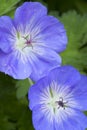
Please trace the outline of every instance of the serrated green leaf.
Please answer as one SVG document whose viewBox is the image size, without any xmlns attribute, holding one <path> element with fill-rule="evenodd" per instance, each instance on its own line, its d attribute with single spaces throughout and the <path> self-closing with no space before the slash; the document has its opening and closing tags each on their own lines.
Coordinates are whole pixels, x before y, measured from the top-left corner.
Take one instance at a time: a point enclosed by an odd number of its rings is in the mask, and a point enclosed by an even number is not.
<svg viewBox="0 0 87 130">
<path fill-rule="evenodd" d="M 68 45 L 66 49 L 62 54 L 61 52 L 61 55 L 63 59 L 63 64 L 70 65 L 74 66 L 75 67 L 80 70 L 80 71 L 84 73 L 85 71 L 83 70 L 87 68 L 87 46 L 83 47 L 86 43 L 87 45 L 87 16 L 85 15 L 83 16 L 78 14 L 74 11 L 70 11 L 70 12 L 63 14 L 62 17 L 60 17 L 61 22 L 64 24 L 67 34 L 68 38 Z"/>
<path fill-rule="evenodd" d="M 60 17 L 58 16 L 58 12 L 56 11 L 51 12 L 49 13 L 52 14 L 59 19 L 63 23 L 66 30 L 67 35 L 68 39 L 68 43 L 67 47 L 65 51 L 61 53 L 63 64 L 64 65 L 71 65 L 75 67 L 81 71 L 83 73 L 87 73 L 87 15 L 81 15 L 79 14 L 75 11 L 70 11 L 66 13 L 65 13 Z"/>
</svg>

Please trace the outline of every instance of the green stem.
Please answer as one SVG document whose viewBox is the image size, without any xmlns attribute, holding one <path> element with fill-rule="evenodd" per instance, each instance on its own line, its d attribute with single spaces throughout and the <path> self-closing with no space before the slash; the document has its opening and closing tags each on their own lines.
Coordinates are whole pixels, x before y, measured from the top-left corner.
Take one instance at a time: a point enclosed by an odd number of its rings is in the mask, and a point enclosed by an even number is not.
<svg viewBox="0 0 87 130">
<path fill-rule="evenodd" d="M 32 80 L 29 78 L 28 77 L 29 84 L 32 85 L 34 84 Z"/>
</svg>

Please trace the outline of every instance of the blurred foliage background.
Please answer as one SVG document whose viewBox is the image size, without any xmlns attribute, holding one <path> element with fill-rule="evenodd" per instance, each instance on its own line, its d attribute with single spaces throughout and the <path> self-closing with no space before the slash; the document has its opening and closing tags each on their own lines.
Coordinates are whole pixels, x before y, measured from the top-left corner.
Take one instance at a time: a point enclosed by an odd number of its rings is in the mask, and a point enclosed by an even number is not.
<svg viewBox="0 0 87 130">
<path fill-rule="evenodd" d="M 47 6 L 49 15 L 53 15 L 59 19 L 64 25 L 66 29 L 68 38 L 68 45 L 66 51 L 65 51 L 61 54 L 63 61 L 63 65 L 66 64 L 71 65 L 75 67 L 82 73 L 87 74 L 87 0 L 31 0 L 40 2 L 46 6 Z M 0 130 L 34 130 L 33 125 L 32 127 L 31 113 L 28 107 L 27 93 L 30 85 L 28 81 L 28 79 L 24 80 L 15 80 L 7 75 L 0 73 Z M 10 17 L 14 17 L 14 12 L 18 6 L 19 6 L 24 2 L 29 0 L 0 0 L 0 16 L 5 15 L 9 15 Z"/>
</svg>

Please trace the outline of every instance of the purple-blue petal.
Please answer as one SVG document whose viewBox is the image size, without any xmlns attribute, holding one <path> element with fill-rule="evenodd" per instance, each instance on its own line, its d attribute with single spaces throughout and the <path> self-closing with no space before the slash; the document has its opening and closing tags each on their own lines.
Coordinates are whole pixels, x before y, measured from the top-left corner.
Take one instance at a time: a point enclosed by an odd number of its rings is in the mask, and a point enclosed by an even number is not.
<svg viewBox="0 0 87 130">
<path fill-rule="evenodd" d="M 12 19 L 8 16 L 1 16 L 0 19 L 0 29 L 5 29 L 6 32 L 10 33 L 11 28 L 13 28 L 14 27 Z"/>
<path fill-rule="evenodd" d="M 37 105 L 33 110 L 32 117 L 34 128 L 37 130 L 45 130 L 43 129 L 47 130 L 51 129 L 49 130 L 85 130 L 86 127 L 87 129 L 87 117 L 81 112 L 79 110 L 73 109 L 74 113 L 74 115 L 71 115 L 71 116 L 67 114 L 67 118 L 62 118 L 62 121 L 61 122 L 57 122 L 55 117 L 55 120 L 54 117 L 52 122 L 51 123 L 50 119 L 47 118 L 48 114 L 47 116 L 45 112 L 44 114 L 41 110 L 41 105 Z"/>
<path fill-rule="evenodd" d="M 47 49 L 43 51 L 43 49 L 36 48 L 38 49 L 37 52 L 38 50 L 37 54 L 34 49 L 34 52 L 29 53 L 29 54 L 27 57 L 25 56 L 27 60 L 25 62 L 23 59 L 23 55 L 19 52 L 21 51 L 16 50 L 12 51 L 13 52 L 7 54 L 2 52 L 1 50 L 0 55 L 0 62 L 1 60 L 0 71 L 3 72 L 4 72 L 9 75 L 15 78 L 16 79 L 22 79 L 30 77 L 35 81 L 36 81 L 45 75 L 46 75 L 46 73 L 56 66 L 59 66 L 61 64 L 61 60 L 60 56 L 55 53 L 54 51 Z"/>
<path fill-rule="evenodd" d="M 75 115 L 73 115 L 73 116 L 69 118 L 69 120 L 72 119 L 70 122 L 72 125 L 72 122 L 76 121 L 78 125 L 77 129 L 80 130 L 82 128 L 83 129 L 87 128 L 87 119 L 86 115 L 82 114 L 84 113 L 76 109 L 74 109 L 75 113 Z"/>
<path fill-rule="evenodd" d="M 31 110 L 36 106 L 39 104 L 40 104 L 40 100 L 41 96 L 40 98 L 41 93 L 43 93 L 43 91 L 48 85 L 48 81 L 45 80 L 45 78 L 42 78 L 42 79 L 36 82 L 36 84 L 34 84 L 34 85 L 30 87 L 28 94 L 28 98 L 30 102 L 29 103 L 29 107 Z"/>
<path fill-rule="evenodd" d="M 80 74 L 76 69 L 70 66 L 61 66 L 63 67 L 58 67 L 50 71 L 46 76 L 41 79 L 35 84 L 30 88 L 28 98 L 30 100 L 30 104 L 29 106 L 33 113 L 33 117 L 32 115 L 33 120 L 33 124 L 35 129 L 38 130 L 45 130 L 43 129 L 50 130 L 85 130 L 87 127 L 87 117 L 83 114 L 83 110 L 86 110 L 87 108 L 87 84 L 86 86 L 87 80 L 87 76 L 81 75 Z M 50 112 L 46 104 L 42 102 L 41 103 L 42 94 L 44 91 L 44 89 L 47 89 L 52 81 L 56 81 L 58 84 L 59 86 L 61 83 L 61 87 L 65 87 L 69 86 L 70 90 L 70 91 L 72 94 L 70 97 L 71 99 L 73 95 L 73 100 L 78 104 L 75 104 L 74 109 L 72 105 L 64 109 L 60 108 L 63 111 L 59 111 L 61 112 L 61 114 L 53 116 L 52 114 L 52 119 L 51 121 L 48 113 Z M 50 96 L 46 93 L 47 95 L 44 96 Z M 57 116 L 60 116 L 58 119 Z M 71 93 L 66 93 L 69 94 Z M 49 113 L 51 114 L 53 113 Z"/>
<path fill-rule="evenodd" d="M 75 87 L 74 94 L 75 92 L 74 96 L 75 94 L 75 98 L 78 103 L 78 104 L 77 108 L 83 110 L 83 111 L 87 110 L 87 76 L 83 75 L 81 75 L 81 80 L 73 87 Z"/>
<path fill-rule="evenodd" d="M 48 130 L 54 130 L 53 122 L 49 122 L 49 120 L 47 118 L 46 113 L 42 113 L 41 110 L 41 106 L 39 105 L 36 107 L 35 107 L 32 114 L 33 114 L 32 117 L 33 123 L 35 130 L 45 130 L 43 129 Z"/>
<path fill-rule="evenodd" d="M 42 47 L 39 47 L 35 48 L 35 49 L 32 55 L 33 55 L 31 58 L 32 64 L 31 62 L 33 69 L 33 71 L 30 77 L 31 79 L 35 81 L 39 80 L 39 79 L 47 74 L 47 72 L 48 72 L 52 69 L 57 66 L 60 66 L 61 62 L 61 59 L 59 55 L 50 49 Z"/>
<path fill-rule="evenodd" d="M 55 119 L 54 124 L 55 130 L 85 130 L 87 127 L 87 117 L 81 112 L 79 110 L 73 109 L 74 113 L 74 115 L 69 116 L 67 113 L 67 118 L 66 119 L 62 118 L 62 122 L 60 123 L 56 122 L 56 121 Z"/>
<path fill-rule="evenodd" d="M 4 52 L 6 53 L 11 52 L 13 47 L 12 47 L 14 44 L 14 40 L 15 42 L 13 32 L 15 33 L 16 32 L 15 27 L 14 28 L 13 22 L 11 18 L 7 16 L 4 16 L 0 17 L 0 49 Z"/>
<path fill-rule="evenodd" d="M 52 81 L 54 80 L 55 81 L 59 84 L 63 86 L 63 87 L 66 86 L 70 86 L 70 87 L 76 84 L 77 82 L 78 84 L 78 80 L 79 82 L 81 77 L 79 72 L 78 71 L 78 70 L 71 66 L 65 65 L 67 66 L 58 67 L 54 69 L 49 73 L 48 74 L 49 80 Z"/>
<path fill-rule="evenodd" d="M 65 50 L 68 40 L 67 39 L 66 32 L 62 23 L 56 18 L 52 16 L 44 16 L 39 20 L 38 20 L 36 24 L 32 30 L 31 33 L 32 31 L 32 35 L 35 31 L 36 32 L 33 38 L 33 39 L 38 42 L 35 42 L 39 45 L 49 48 L 50 48 L 57 52 L 61 52 L 61 51 Z"/>
<path fill-rule="evenodd" d="M 1 61 L 0 66 L 0 70 L 1 72 L 5 72 L 5 74 L 7 74 L 15 78 L 16 79 L 23 79 L 28 78 L 31 73 L 32 69 L 31 70 L 31 65 L 27 62 L 29 61 L 24 62 L 21 58 L 23 58 L 20 56 L 22 55 L 17 52 L 18 51 L 11 52 L 13 53 L 6 54 L 0 51 L 0 63 Z"/>
<path fill-rule="evenodd" d="M 16 25 L 20 26 L 18 25 L 22 24 L 25 28 L 26 24 L 30 24 L 33 28 L 34 26 L 35 25 L 37 20 L 39 20 L 40 17 L 42 17 L 47 14 L 47 10 L 45 6 L 44 6 L 38 2 L 25 2 L 22 6 L 18 7 L 15 13 L 14 22 L 15 20 Z"/>
<path fill-rule="evenodd" d="M 40 93 L 43 92 L 43 88 L 44 89 L 51 84 L 52 81 L 55 81 L 59 84 L 57 85 L 61 85 L 61 87 L 65 87 L 65 86 L 69 85 L 70 89 L 71 92 L 73 88 L 74 90 L 74 87 L 72 88 L 73 85 L 77 84 L 81 77 L 80 76 L 79 72 L 77 70 L 70 66 L 63 66 L 61 67 L 57 67 L 52 70 L 44 77 L 37 82 L 34 86 L 30 88 L 29 93 L 30 104 L 30 108 L 33 109 L 34 106 L 38 104 L 39 104 Z M 35 103 L 34 101 L 35 99 Z"/>
<path fill-rule="evenodd" d="M 0 67 L 0 71 L 4 72 L 8 74 L 14 78 L 19 79 L 23 79 L 29 77 L 30 77 L 35 81 L 36 81 L 42 77 L 47 74 L 47 72 L 57 66 L 60 66 L 61 62 L 61 59 L 59 55 L 57 55 L 56 51 L 59 52 L 63 51 L 66 47 L 67 42 L 66 33 L 64 28 L 62 24 L 55 18 L 51 16 L 47 16 L 47 8 L 38 2 L 26 2 L 16 10 L 14 19 L 13 20 L 7 16 L 4 16 L 0 17 L 0 48 L 1 52 L 0 58 L 1 62 Z M 22 57 L 22 48 L 19 46 L 26 44 L 26 41 L 22 41 L 25 39 L 26 35 L 29 36 L 32 46 L 33 44 L 32 54 L 32 56 L 30 52 L 28 56 L 28 50 L 26 55 L 24 51 L 23 53 L 27 59 L 27 60 L 28 61 L 24 62 L 18 57 Z M 18 33 L 20 36 L 20 37 L 17 35 Z M 6 59 L 5 61 L 2 59 Z M 25 49 L 26 51 L 26 46 Z M 28 47 L 27 50 L 29 49 Z M 11 59 L 12 57 L 12 61 Z"/>
</svg>

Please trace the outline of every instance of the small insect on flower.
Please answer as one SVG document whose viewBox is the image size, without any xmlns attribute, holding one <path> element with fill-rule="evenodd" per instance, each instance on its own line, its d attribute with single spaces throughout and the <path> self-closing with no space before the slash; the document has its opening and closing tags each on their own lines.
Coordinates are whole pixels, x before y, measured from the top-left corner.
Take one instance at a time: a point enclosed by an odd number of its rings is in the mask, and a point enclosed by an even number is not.
<svg viewBox="0 0 87 130">
<path fill-rule="evenodd" d="M 46 76 L 41 79 L 29 89 L 28 97 L 29 101 L 29 107 L 32 111 L 32 117 L 33 123 L 35 130 L 77 130 L 85 130 L 87 127 L 87 117 L 82 112 L 87 110 L 87 76 L 81 75 L 80 74 L 76 69 L 70 66 L 61 66 L 63 67 L 58 67 L 50 71 Z"/>
<path fill-rule="evenodd" d="M 58 54 L 66 49 L 67 41 L 66 31 L 64 28 L 63 24 L 56 18 L 52 16 L 47 15 L 47 8 L 40 3 L 38 2 L 25 2 L 24 4 L 17 8 L 15 14 L 14 19 L 9 18 L 11 17 L 5 16 L 1 16 L 0 19 L 0 71 L 4 72 L 9 75 L 16 79 L 24 79 L 29 77 L 35 81 L 36 81 L 44 75 L 50 70 L 56 66 L 60 66 L 61 64 L 61 58 Z"/>
</svg>

